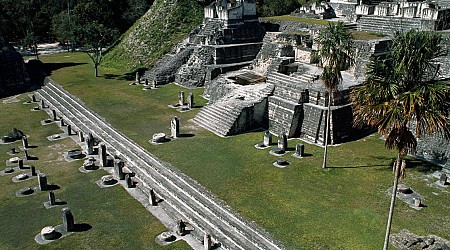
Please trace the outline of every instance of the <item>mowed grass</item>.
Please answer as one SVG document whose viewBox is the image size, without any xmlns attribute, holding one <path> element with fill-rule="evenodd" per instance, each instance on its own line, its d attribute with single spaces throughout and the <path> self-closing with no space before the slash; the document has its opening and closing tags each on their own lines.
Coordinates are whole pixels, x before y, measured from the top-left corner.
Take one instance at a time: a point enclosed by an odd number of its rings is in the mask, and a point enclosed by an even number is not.
<svg viewBox="0 0 450 250">
<path fill-rule="evenodd" d="M 168 230 L 138 202 L 130 196 L 122 186 L 102 189 L 95 184 L 107 172 L 100 170 L 87 174 L 80 173 L 78 169 L 84 161 L 68 162 L 63 159 L 63 152 L 80 147 L 69 138 L 51 142 L 45 138 L 50 135 L 63 132 L 54 124 L 43 126 L 39 122 L 49 116 L 42 111 L 36 112 L 29 111 L 36 104 L 28 105 L 21 104 L 31 99 L 25 94 L 18 96 L 20 102 L 5 104 L 0 99 L 0 132 L 2 136 L 15 127 L 21 130 L 29 136 L 29 144 L 37 147 L 29 150 L 30 154 L 37 156 L 39 160 L 26 162 L 27 165 L 34 165 L 36 169 L 46 174 L 49 183 L 61 187 L 54 191 L 57 199 L 67 202 L 67 205 L 46 209 L 42 203 L 48 201 L 48 192 L 42 192 L 26 197 L 16 197 L 15 194 L 20 188 L 39 185 L 37 179 L 28 180 L 17 183 L 12 182 L 11 178 L 19 173 L 0 176 L 0 239 L 0 249 L 190 249 L 185 242 L 177 242 L 170 246 L 163 248 L 156 244 L 154 239 L 158 234 Z M 62 224 L 61 211 L 62 207 L 69 207 L 72 211 L 76 224 L 90 224 L 90 230 L 73 234 L 43 246 L 36 243 L 34 238 L 45 226 L 56 226 Z M 0 144 L 0 154 L 1 170 L 5 169 L 5 161 L 10 158 L 6 153 L 11 147 L 21 146 L 21 140 L 12 144 Z"/>
<path fill-rule="evenodd" d="M 171 103 L 176 103 L 179 91 L 191 92 L 173 84 L 161 86 L 158 90 L 142 91 L 142 86 L 129 86 L 129 81 L 93 77 L 92 67 L 89 63 L 53 70 L 52 78 L 63 85 L 67 90 L 81 98 L 89 107 L 104 117 L 115 127 L 137 142 L 154 155 L 178 168 L 210 190 L 243 216 L 259 224 L 290 249 L 379 249 L 382 245 L 390 198 L 386 192 L 392 181 L 391 165 L 396 156 L 395 152 L 386 150 L 383 142 L 375 133 L 360 140 L 329 148 L 329 170 L 321 171 L 323 148 L 306 144 L 307 158 L 297 159 L 288 154 L 284 156 L 291 164 L 282 170 L 271 165 L 278 158 L 270 155 L 267 150 L 256 150 L 253 145 L 262 141 L 263 132 L 256 132 L 221 138 L 188 122 L 198 110 L 181 113 L 166 106 Z M 426 207 L 418 212 L 401 201 L 397 201 L 392 231 L 394 233 L 406 228 L 417 234 L 434 234 L 450 240 L 449 193 L 429 186 L 434 179 L 425 180 L 423 175 L 433 173 L 435 166 L 409 159 L 408 177 L 402 181 L 424 196 Z M 188 136 L 160 145 L 152 145 L 147 142 L 155 132 L 169 133 L 170 120 L 174 115 L 181 118 L 181 133 Z M 87 56 L 80 54 L 59 54 L 40 57 L 44 62 L 61 63 L 81 63 L 88 62 Z M 124 74 L 120 70 L 100 68 L 100 74 Z M 197 96 L 204 90 L 193 90 L 198 107 L 205 105 L 205 101 Z M 300 140 L 289 140 L 289 146 L 292 150 Z"/>
</svg>

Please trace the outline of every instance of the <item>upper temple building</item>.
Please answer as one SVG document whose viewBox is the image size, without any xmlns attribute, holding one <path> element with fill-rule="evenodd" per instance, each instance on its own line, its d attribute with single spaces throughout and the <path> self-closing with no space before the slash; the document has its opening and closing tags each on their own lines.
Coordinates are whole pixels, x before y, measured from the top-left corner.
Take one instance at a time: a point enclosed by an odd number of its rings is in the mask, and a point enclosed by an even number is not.
<svg viewBox="0 0 450 250">
<path fill-rule="evenodd" d="M 256 5 L 254 0 L 216 0 L 205 8 L 204 20 L 202 24 L 192 31 L 187 38 L 176 46 L 171 53 L 167 54 L 160 60 L 156 64 L 153 68 L 146 72 L 143 78 L 158 84 L 164 84 L 173 82 L 186 87 L 199 87 L 220 74 L 241 68 L 250 65 L 257 55 L 262 45 L 262 41 L 265 34 L 265 29 L 260 23 L 256 15 Z"/>
<path fill-rule="evenodd" d="M 256 5 L 254 0 L 220 0 L 210 4 L 209 6 L 205 7 L 205 21 L 212 19 L 217 19 L 223 21 L 226 26 L 230 25 L 241 24 L 246 20 L 257 20 L 256 11 Z"/>
</svg>

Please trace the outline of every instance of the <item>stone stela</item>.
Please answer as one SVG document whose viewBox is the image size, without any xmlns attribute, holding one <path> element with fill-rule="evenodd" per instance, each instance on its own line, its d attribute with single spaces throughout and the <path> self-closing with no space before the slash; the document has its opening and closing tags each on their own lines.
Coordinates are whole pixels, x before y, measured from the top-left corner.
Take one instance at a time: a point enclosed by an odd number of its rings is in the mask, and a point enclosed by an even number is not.
<svg viewBox="0 0 450 250">
<path fill-rule="evenodd" d="M 62 220 L 64 229 L 68 232 L 70 232 L 74 231 L 75 227 L 74 219 L 73 215 L 71 211 L 68 207 L 62 209 Z"/>
<path fill-rule="evenodd" d="M 175 116 L 175 117 L 172 118 L 171 123 L 171 137 L 173 138 L 177 138 L 179 137 L 180 123 L 179 118 Z"/>
</svg>

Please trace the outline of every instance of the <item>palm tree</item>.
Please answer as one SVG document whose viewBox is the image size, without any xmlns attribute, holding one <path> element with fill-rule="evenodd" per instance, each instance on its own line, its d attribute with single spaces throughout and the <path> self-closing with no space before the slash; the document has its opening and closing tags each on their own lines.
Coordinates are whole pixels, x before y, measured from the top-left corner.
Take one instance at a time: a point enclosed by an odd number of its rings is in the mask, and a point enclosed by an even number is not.
<svg viewBox="0 0 450 250">
<path fill-rule="evenodd" d="M 406 163 L 404 159 L 406 154 L 415 152 L 417 144 L 416 136 L 439 134 L 450 139 L 449 116 L 449 109 L 450 83 L 435 80 L 439 70 L 436 58 L 446 54 L 446 50 L 443 48 L 441 36 L 434 32 L 416 31 L 412 30 L 406 33 L 397 33 L 392 42 L 389 53 L 385 58 L 373 57 L 367 66 L 365 84 L 352 89 L 350 96 L 354 108 L 355 124 L 360 126 L 367 125 L 378 127 L 378 133 L 386 138 L 385 145 L 388 149 L 396 149 L 398 153 L 394 166 L 394 180 L 384 245 L 387 250 L 399 177 L 404 178 Z"/>
<path fill-rule="evenodd" d="M 329 137 L 329 131 L 331 116 L 331 105 L 333 94 L 338 88 L 342 81 L 341 71 L 347 69 L 353 62 L 352 58 L 353 50 L 351 33 L 345 28 L 343 22 L 339 22 L 335 24 L 329 23 L 325 29 L 321 30 L 316 40 L 319 46 L 318 55 L 320 59 L 320 63 L 323 67 L 323 71 L 321 78 L 327 91 L 328 96 L 326 125 L 325 128 L 325 139 L 324 144 L 325 148 L 322 168 L 325 169 L 327 165 L 326 161 L 327 159 L 327 152 Z"/>
</svg>

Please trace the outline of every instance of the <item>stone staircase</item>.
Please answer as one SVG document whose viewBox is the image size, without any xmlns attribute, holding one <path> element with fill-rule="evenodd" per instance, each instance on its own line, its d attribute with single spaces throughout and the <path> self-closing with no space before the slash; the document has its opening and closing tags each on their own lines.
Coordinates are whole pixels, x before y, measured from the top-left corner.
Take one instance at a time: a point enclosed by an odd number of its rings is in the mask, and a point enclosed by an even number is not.
<svg viewBox="0 0 450 250">
<path fill-rule="evenodd" d="M 365 16 L 361 16 L 358 22 L 358 30 L 361 31 L 372 32 L 379 33 L 387 35 L 393 35 L 397 31 L 407 31 L 411 29 L 425 30 L 429 30 L 428 25 L 423 25 L 422 20 L 417 18 L 386 17 L 367 15 Z"/>
<path fill-rule="evenodd" d="M 173 82 L 175 79 L 175 74 L 178 69 L 187 61 L 194 50 L 194 46 L 188 46 L 184 48 L 178 53 L 168 53 L 163 56 L 152 68 L 145 72 L 141 79 L 145 80 L 146 78 L 150 83 L 154 81 L 159 85 L 162 84 L 167 84 Z"/>
<path fill-rule="evenodd" d="M 311 75 L 299 75 L 295 77 L 286 75 L 276 72 L 271 72 L 267 77 L 267 83 L 273 84 L 275 86 L 273 95 L 269 97 L 268 113 L 269 117 L 269 131 L 274 134 L 287 133 L 288 137 L 295 137 L 300 135 L 300 129 L 299 123 L 302 115 L 302 104 L 308 101 L 308 88 Z"/>
<path fill-rule="evenodd" d="M 191 121 L 204 128 L 222 137 L 243 132 L 260 127 L 266 114 L 267 106 L 267 96 L 271 94 L 273 90 L 273 85 L 269 84 L 258 84 L 254 85 L 246 85 L 234 90 L 230 93 L 217 101 L 203 108 Z"/>
</svg>

